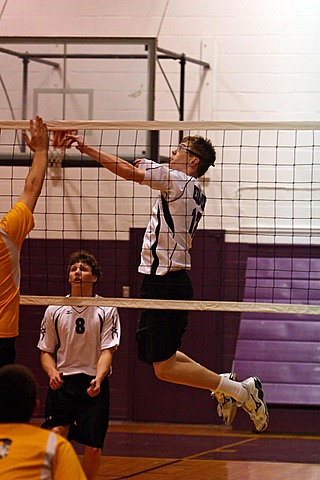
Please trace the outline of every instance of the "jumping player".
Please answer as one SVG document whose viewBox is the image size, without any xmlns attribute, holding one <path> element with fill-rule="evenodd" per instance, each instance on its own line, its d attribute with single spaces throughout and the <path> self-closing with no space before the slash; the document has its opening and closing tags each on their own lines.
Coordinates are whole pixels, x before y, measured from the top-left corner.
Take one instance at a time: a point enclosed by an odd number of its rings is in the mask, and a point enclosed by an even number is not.
<svg viewBox="0 0 320 480">
<path fill-rule="evenodd" d="M 88 155 L 110 171 L 123 178 L 147 186 L 159 192 L 152 210 L 152 214 L 144 236 L 139 271 L 144 275 L 140 292 L 142 298 L 157 299 L 188 300 L 192 299 L 192 286 L 187 272 L 191 267 L 189 252 L 196 229 L 205 209 L 206 198 L 198 180 L 215 162 L 215 150 L 210 141 L 200 136 L 185 136 L 179 146 L 173 150 L 169 160 L 169 165 L 157 163 L 147 159 L 137 159 L 133 165 L 118 157 L 96 149 L 86 144 L 82 136 L 67 135 L 69 144 L 76 143 L 76 148 L 81 152 Z M 233 421 L 238 404 L 248 413 L 258 431 L 267 429 L 269 419 L 267 407 L 263 399 L 263 390 L 259 378 L 251 377 L 241 382 L 235 381 L 235 374 L 217 374 L 199 364 L 180 351 L 182 337 L 187 327 L 188 311 L 154 310 L 142 310 L 136 335 L 139 359 L 152 366 L 156 376 L 165 381 L 209 390 L 214 393 L 219 403 L 218 410 L 228 425 Z"/>
</svg>

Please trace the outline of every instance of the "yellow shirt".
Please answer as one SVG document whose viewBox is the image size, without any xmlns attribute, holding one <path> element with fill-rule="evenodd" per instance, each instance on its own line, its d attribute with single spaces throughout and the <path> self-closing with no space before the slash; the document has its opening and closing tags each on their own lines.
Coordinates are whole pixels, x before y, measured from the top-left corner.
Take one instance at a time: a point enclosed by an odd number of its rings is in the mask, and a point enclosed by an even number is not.
<svg viewBox="0 0 320 480">
<path fill-rule="evenodd" d="M 16 337 L 19 332 L 19 313 L 20 291 L 20 252 L 22 244 L 26 236 L 34 228 L 34 221 L 32 213 L 24 203 L 18 202 L 4 218 L 0 222 L 0 338 L 5 338 Z"/>
<path fill-rule="evenodd" d="M 72 446 L 65 438 L 50 431 L 42 429 L 34 425 L 18 423 L 13 423 L 9 424 L 0 424 L 0 480 L 87 480 L 83 471 L 79 460 Z"/>
</svg>

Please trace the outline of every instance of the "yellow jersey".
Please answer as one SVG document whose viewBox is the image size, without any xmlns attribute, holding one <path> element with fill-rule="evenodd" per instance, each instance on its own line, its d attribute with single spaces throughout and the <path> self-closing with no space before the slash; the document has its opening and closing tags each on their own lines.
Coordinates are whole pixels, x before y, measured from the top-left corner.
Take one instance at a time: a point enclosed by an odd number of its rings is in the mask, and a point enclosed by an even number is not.
<svg viewBox="0 0 320 480">
<path fill-rule="evenodd" d="M 87 480 L 79 460 L 71 444 L 65 438 L 50 431 L 42 429 L 35 425 L 19 423 L 5 423 L 0 425 L 0 476 L 1 480 Z"/>
<path fill-rule="evenodd" d="M 4 217 L 0 222 L 0 338 L 9 338 L 18 336 L 19 330 L 19 313 L 20 291 L 20 252 L 24 239 L 34 226 L 33 214 L 24 203 L 18 202 Z"/>
</svg>

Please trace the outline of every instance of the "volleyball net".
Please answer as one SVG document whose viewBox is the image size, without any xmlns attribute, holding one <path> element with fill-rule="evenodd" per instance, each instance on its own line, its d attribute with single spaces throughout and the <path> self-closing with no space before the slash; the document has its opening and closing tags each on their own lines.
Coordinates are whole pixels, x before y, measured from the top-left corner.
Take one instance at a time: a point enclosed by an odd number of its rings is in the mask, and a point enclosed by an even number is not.
<svg viewBox="0 0 320 480">
<path fill-rule="evenodd" d="M 61 304 L 66 301 L 63 296 L 69 292 L 66 271 L 69 255 L 76 250 L 88 250 L 96 256 L 104 273 L 97 289 L 105 304 L 128 308 L 186 308 L 185 302 L 139 300 L 137 271 L 143 234 L 149 220 L 156 193 L 147 187 L 123 180 L 74 148 L 65 148 L 62 141 L 65 131 L 78 132 L 91 145 L 132 162 L 136 158 L 146 157 L 164 164 L 184 135 L 201 135 L 211 140 L 217 152 L 216 166 L 208 171 L 200 180 L 207 198 L 205 214 L 201 220 L 193 242 L 191 275 L 195 292 L 194 301 L 188 303 L 189 310 L 253 311 L 320 314 L 320 124 L 307 122 L 274 123 L 159 122 L 47 122 L 51 137 L 48 172 L 35 212 L 35 227 L 24 244 L 21 259 L 22 274 L 21 303 L 27 305 Z M 1 217 L 14 205 L 23 189 L 24 182 L 33 155 L 23 143 L 21 129 L 28 128 L 28 121 L 0 121 L 0 157 Z M 76 299 L 76 304 L 97 304 L 95 299 Z"/>
</svg>

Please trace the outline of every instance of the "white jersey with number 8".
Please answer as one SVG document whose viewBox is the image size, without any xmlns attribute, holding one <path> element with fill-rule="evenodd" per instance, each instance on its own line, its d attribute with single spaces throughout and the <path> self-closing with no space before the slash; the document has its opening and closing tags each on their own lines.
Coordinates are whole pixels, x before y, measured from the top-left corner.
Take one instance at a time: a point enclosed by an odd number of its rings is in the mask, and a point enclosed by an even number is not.
<svg viewBox="0 0 320 480">
<path fill-rule="evenodd" d="M 56 366 L 57 370 L 62 371 L 64 375 L 68 375 L 82 373 L 92 376 L 96 376 L 96 366 L 102 350 L 118 346 L 120 341 L 120 322 L 118 312 L 115 307 L 107 307 L 85 306 L 74 307 L 70 306 L 49 306 L 46 310 L 41 324 L 40 337 L 38 344 L 38 348 L 43 351 L 56 354 Z"/>
</svg>

